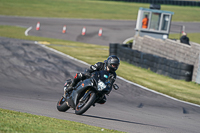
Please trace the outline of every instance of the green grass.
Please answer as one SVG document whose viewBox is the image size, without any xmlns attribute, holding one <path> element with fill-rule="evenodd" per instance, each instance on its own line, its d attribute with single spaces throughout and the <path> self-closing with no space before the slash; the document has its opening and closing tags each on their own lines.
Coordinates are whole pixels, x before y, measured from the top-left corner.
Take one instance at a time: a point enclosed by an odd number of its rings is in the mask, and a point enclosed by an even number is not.
<svg viewBox="0 0 200 133">
<path fill-rule="evenodd" d="M 6 132 L 5 133 L 9 132 L 14 133 L 20 132 L 29 133 L 33 132 L 38 133 L 47 133 L 45 132 L 52 133 L 59 133 L 63 132 L 70 133 L 75 133 L 79 132 L 84 133 L 102 133 L 101 129 L 102 130 L 103 129 L 103 132 L 108 133 L 120 133 L 120 132 L 115 130 L 111 130 L 105 129 L 99 127 L 91 126 L 84 124 L 70 121 L 57 119 L 48 117 L 35 115 L 24 113 L 13 111 L 2 109 L 0 109 L 0 121 L 1 119 L 0 126 L 0 132 L 2 133 Z"/>
<path fill-rule="evenodd" d="M 127 2 L 102 1 L 100 0 L 0 0 L 0 15 L 22 16 L 47 17 L 70 18 L 83 18 L 106 19 L 119 19 L 136 20 L 137 16 L 138 10 L 140 7 L 149 8 L 150 4 L 135 3 Z M 165 10 L 174 12 L 174 13 L 172 21 L 200 21 L 199 13 L 197 12 L 200 12 L 200 7 L 181 6 L 161 5 L 161 10 Z"/>
</svg>

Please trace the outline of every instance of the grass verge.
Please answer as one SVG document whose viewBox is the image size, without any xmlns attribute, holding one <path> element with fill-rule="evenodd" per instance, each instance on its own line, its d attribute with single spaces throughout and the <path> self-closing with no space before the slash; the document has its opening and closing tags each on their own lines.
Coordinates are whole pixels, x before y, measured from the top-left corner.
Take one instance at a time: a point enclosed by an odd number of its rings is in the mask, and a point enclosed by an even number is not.
<svg viewBox="0 0 200 133">
<path fill-rule="evenodd" d="M 95 0 L 39 0 L 33 0 L 35 1 L 27 0 L 0 0 L 0 15 L 21 16 L 42 17 L 46 17 L 69 18 L 80 18 L 107 19 L 119 19 L 136 20 L 137 18 L 138 11 L 140 7 L 149 8 L 150 4 L 137 3 L 129 2 L 123 2 Z M 171 11 L 174 12 L 173 18 L 172 21 L 200 21 L 200 18 L 198 12 L 200 12 L 200 8 L 198 7 L 183 6 L 161 5 L 161 10 Z"/>
<path fill-rule="evenodd" d="M 70 121 L 57 119 L 48 117 L 35 115 L 24 113 L 13 111 L 2 109 L 0 107 L 0 121 L 1 119 L 0 126 L 0 131 L 1 133 L 8 132 L 16 132 L 14 133 L 20 132 L 24 132 L 28 133 L 32 132 L 43 133 L 47 132 L 50 133 L 66 132 L 75 133 L 79 132 L 84 133 L 102 133 L 102 129 L 104 133 L 120 133 L 119 131 L 113 130 L 104 129 L 99 127 L 91 126 L 84 124 Z"/>
</svg>

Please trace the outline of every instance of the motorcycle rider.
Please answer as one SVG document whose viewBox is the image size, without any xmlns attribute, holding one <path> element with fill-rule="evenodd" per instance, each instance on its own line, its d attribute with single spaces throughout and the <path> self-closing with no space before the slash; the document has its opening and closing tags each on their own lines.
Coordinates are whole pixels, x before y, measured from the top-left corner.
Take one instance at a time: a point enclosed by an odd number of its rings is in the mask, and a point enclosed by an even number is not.
<svg viewBox="0 0 200 133">
<path fill-rule="evenodd" d="M 91 74 L 92 73 L 96 71 L 106 70 L 107 71 L 111 74 L 113 74 L 114 78 L 112 78 L 111 85 L 112 87 L 112 85 L 115 81 L 116 77 L 116 73 L 115 72 L 118 68 L 120 63 L 120 59 L 116 56 L 114 55 L 109 56 L 104 62 L 98 62 L 94 65 L 91 65 L 89 69 L 86 69 L 84 73 L 76 73 L 76 74 L 71 84 L 68 86 L 67 82 L 65 83 L 64 88 L 64 97 L 65 97 L 67 93 L 71 92 L 80 80 L 85 80 L 86 78 L 90 78 Z M 104 96 L 102 100 L 98 103 L 103 104 L 106 102 L 106 97 Z"/>
</svg>

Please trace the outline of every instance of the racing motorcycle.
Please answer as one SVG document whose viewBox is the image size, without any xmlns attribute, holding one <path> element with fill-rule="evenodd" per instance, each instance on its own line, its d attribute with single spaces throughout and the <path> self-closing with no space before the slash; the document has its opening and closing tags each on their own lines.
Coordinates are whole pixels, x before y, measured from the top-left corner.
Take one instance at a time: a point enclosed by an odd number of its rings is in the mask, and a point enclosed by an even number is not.
<svg viewBox="0 0 200 133">
<path fill-rule="evenodd" d="M 87 111 L 91 106 L 95 106 L 95 103 L 97 103 L 102 100 L 104 96 L 109 94 L 112 89 L 112 87 L 116 90 L 120 89 L 119 88 L 117 84 L 113 84 L 112 86 L 112 80 L 113 82 L 114 75 L 104 70 L 100 71 L 97 71 L 91 74 L 92 75 L 90 78 L 83 80 L 82 80 L 76 85 L 74 90 L 71 92 L 66 94 L 66 96 L 62 96 L 62 97 L 57 103 L 57 109 L 62 112 L 64 112 L 71 108 L 75 110 L 75 114 L 80 115 L 81 115 Z M 70 79 L 66 81 L 68 87 L 72 82 L 71 79 Z"/>
</svg>

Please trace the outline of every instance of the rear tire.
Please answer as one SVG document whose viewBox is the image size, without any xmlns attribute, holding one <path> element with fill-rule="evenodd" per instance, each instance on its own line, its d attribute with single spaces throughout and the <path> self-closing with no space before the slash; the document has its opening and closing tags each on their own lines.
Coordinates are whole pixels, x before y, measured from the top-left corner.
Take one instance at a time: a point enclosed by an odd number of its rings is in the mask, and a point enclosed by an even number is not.
<svg viewBox="0 0 200 133">
<path fill-rule="evenodd" d="M 70 107 L 68 106 L 64 97 L 63 97 L 58 101 L 57 106 L 58 111 L 64 112 L 68 110 Z"/>
<path fill-rule="evenodd" d="M 91 92 L 88 96 L 85 101 L 81 102 L 79 100 L 78 103 L 75 109 L 75 114 L 80 115 L 81 115 L 87 111 L 92 105 L 95 101 L 96 99 L 96 94 L 93 92 Z"/>
</svg>

